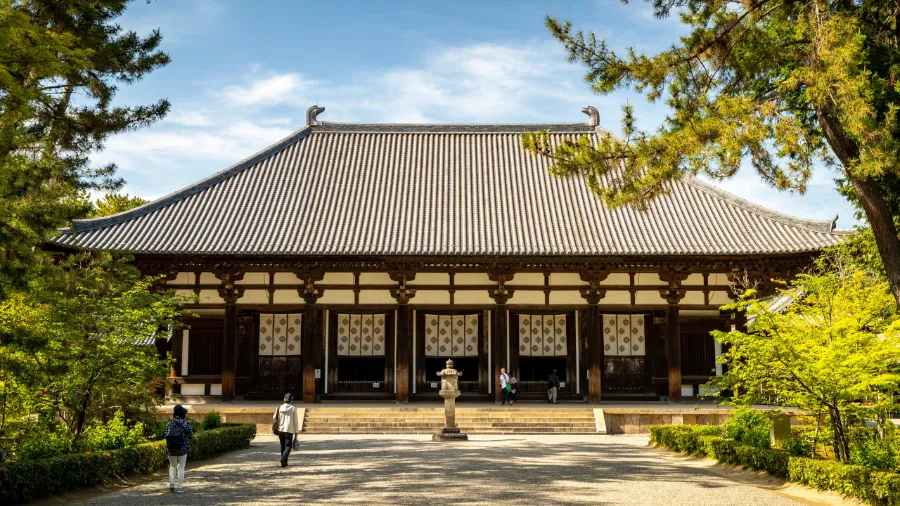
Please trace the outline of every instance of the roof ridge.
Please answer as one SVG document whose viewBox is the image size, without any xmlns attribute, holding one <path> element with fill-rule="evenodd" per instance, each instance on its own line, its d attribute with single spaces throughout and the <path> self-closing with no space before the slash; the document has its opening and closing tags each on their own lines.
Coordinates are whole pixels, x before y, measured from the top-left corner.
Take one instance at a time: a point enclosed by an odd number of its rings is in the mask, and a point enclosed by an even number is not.
<svg viewBox="0 0 900 506">
<path fill-rule="evenodd" d="M 833 233 L 842 233 L 834 230 L 837 216 L 832 220 L 816 220 L 800 218 L 776 211 L 738 196 L 716 186 L 706 182 L 691 174 L 685 174 L 681 181 L 720 200 L 730 204 L 735 205 L 748 212 L 788 225 L 818 232 Z"/>
<path fill-rule="evenodd" d="M 251 167 L 261 160 L 278 152 L 300 140 L 312 131 L 311 126 L 305 126 L 250 156 L 193 184 L 170 193 L 158 199 L 138 207 L 112 215 L 98 218 L 73 220 L 69 227 L 59 229 L 62 234 L 69 234 L 94 230 L 136 218 L 175 203 L 200 192 Z"/>
</svg>

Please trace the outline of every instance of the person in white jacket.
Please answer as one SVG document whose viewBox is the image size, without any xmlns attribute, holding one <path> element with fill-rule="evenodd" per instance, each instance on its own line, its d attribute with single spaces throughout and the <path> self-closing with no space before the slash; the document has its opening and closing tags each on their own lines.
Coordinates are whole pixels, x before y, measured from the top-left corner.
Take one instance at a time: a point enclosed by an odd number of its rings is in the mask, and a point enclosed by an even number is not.
<svg viewBox="0 0 900 506">
<path fill-rule="evenodd" d="M 292 448 L 294 436 L 300 431 L 300 423 L 297 409 L 292 405 L 293 397 L 289 392 L 284 397 L 284 403 L 277 409 L 273 415 L 273 422 L 277 422 L 279 435 L 281 454 L 281 467 L 288 467 L 288 458 Z"/>
</svg>

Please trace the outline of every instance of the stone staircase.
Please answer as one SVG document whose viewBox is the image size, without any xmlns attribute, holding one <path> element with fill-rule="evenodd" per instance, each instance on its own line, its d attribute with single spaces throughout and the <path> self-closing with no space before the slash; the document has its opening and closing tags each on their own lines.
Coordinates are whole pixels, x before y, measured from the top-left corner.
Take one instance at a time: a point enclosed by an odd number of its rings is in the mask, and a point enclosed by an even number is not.
<svg viewBox="0 0 900 506">
<path fill-rule="evenodd" d="M 478 408 L 456 408 L 457 425 L 467 434 L 602 434 L 606 432 L 602 411 L 589 408 L 522 408 L 482 407 Z M 307 408 L 302 432 L 313 434 L 435 434 L 444 424 L 443 408 L 398 407 L 321 407 Z"/>
</svg>

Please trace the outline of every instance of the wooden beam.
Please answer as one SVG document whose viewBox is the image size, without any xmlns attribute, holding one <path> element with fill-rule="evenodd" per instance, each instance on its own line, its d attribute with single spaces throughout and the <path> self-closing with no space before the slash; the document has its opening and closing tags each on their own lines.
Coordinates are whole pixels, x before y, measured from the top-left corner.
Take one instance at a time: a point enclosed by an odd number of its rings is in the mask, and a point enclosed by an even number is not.
<svg viewBox="0 0 900 506">
<path fill-rule="evenodd" d="M 600 404 L 601 400 L 602 385 L 603 343 L 601 337 L 601 332 L 602 324 L 599 307 L 594 303 L 585 312 L 586 328 L 585 337 L 588 347 L 588 404 Z"/>
<path fill-rule="evenodd" d="M 235 386 L 236 350 L 237 342 L 236 338 L 237 322 L 237 314 L 236 305 L 233 301 L 227 303 L 225 308 L 224 331 L 224 335 L 222 355 L 223 359 L 222 378 L 222 402 L 229 402 L 234 400 Z"/>
<path fill-rule="evenodd" d="M 491 347 L 493 363 L 493 377 L 491 378 L 495 395 L 495 401 L 498 403 L 502 402 L 502 391 L 499 384 L 500 368 L 506 368 L 508 373 L 508 364 L 506 364 L 508 323 L 507 318 L 507 308 L 506 304 L 496 304 L 492 319 L 493 325 L 491 336 Z"/>
<path fill-rule="evenodd" d="M 681 388 L 682 384 L 681 355 L 680 323 L 679 320 L 679 306 L 676 304 L 670 304 L 667 311 L 667 336 L 666 345 L 668 368 L 669 390 L 669 395 L 671 403 L 682 403 L 682 398 Z"/>
</svg>

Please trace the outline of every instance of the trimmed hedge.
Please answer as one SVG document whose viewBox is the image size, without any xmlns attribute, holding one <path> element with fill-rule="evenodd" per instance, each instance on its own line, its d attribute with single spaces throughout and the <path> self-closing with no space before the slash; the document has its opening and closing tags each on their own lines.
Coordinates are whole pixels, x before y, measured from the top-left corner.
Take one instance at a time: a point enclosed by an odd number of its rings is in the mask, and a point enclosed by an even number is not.
<svg viewBox="0 0 900 506">
<path fill-rule="evenodd" d="M 155 441 L 123 449 L 60 456 L 44 459 L 6 463 L 0 475 L 0 503 L 24 502 L 42 496 L 95 485 L 113 477 L 121 477 L 131 474 L 146 474 L 168 467 L 168 459 L 165 453 L 165 441 Z M 217 429 L 195 433 L 188 456 L 188 461 L 202 460 L 220 453 L 249 447 L 249 443 L 256 436 L 256 426 L 251 424 L 226 425 Z"/>
<path fill-rule="evenodd" d="M 839 462 L 791 456 L 783 450 L 770 450 L 751 447 L 713 433 L 716 426 L 665 425 L 650 427 L 650 438 L 651 442 L 685 453 L 715 458 L 720 462 L 738 465 L 768 473 L 786 480 L 824 490 L 831 490 L 875 505 L 900 506 L 900 473 L 873 471 L 861 466 L 843 464 Z"/>
</svg>

